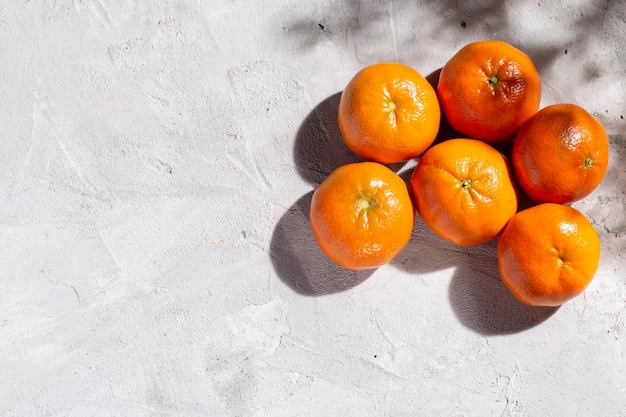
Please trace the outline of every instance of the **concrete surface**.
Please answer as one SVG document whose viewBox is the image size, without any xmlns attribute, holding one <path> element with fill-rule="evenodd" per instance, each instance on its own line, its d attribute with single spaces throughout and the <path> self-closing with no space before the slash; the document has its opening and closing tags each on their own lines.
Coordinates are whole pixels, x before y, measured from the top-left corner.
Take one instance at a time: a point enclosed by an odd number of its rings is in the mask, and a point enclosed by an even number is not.
<svg viewBox="0 0 626 417">
<path fill-rule="evenodd" d="M 626 4 L 623 0 L 527 1 L 193 0 L 133 1 L 111 0 L 2 1 L 0 5 L 0 388 L 0 416 L 626 416 L 626 192 Z M 528 308 L 515 301 L 498 279 L 493 242 L 469 249 L 457 248 L 438 239 L 418 220 L 411 243 L 396 261 L 375 271 L 352 273 L 332 265 L 315 246 L 306 218 L 311 191 L 336 165 L 357 160 L 341 143 L 334 118 L 340 92 L 354 73 L 367 64 L 390 60 L 401 61 L 432 77 L 453 53 L 471 40 L 500 38 L 525 50 L 536 62 L 545 86 L 542 105 L 573 101 L 596 115 L 606 127 L 611 141 L 611 163 L 604 182 L 589 198 L 575 204 L 596 226 L 603 243 L 600 269 L 585 294 L 558 309 Z"/>
</svg>

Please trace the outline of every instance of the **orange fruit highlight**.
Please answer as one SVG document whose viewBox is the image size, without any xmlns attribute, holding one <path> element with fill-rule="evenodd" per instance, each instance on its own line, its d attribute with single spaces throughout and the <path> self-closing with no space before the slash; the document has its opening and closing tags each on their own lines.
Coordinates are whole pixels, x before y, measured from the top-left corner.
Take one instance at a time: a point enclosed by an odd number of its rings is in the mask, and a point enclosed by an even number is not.
<svg viewBox="0 0 626 417">
<path fill-rule="evenodd" d="M 598 268 L 600 256 L 600 240 L 596 231 L 584 215 L 570 206 L 552 203 L 544 203 L 521 211 L 512 218 L 503 231 L 498 244 L 498 264 L 502 280 L 517 299 L 526 304 L 537 306 L 558 306 L 580 294 L 592 280 Z"/>
<path fill-rule="evenodd" d="M 425 224 L 441 237 L 457 245 L 468 246 L 483 243 L 497 236 L 508 221 L 517 212 L 517 194 L 512 178 L 512 172 L 504 156 L 488 144 L 478 140 L 468 139 L 451 139 L 433 146 L 427 150 L 420 159 L 411 178 L 411 188 L 418 212 Z"/>
<path fill-rule="evenodd" d="M 344 165 L 332 172 L 313 193 L 310 212 L 311 228 L 320 248 L 331 260 L 348 269 L 357 270 L 376 268 L 389 262 L 407 245 L 412 232 L 415 213 L 406 184 L 401 178 L 386 166 L 373 162 L 363 162 Z"/>
<path fill-rule="evenodd" d="M 422 154 L 434 141 L 439 129 L 440 109 L 435 90 L 422 75 L 410 67 L 397 63 L 379 63 L 364 68 L 356 74 L 343 91 L 340 100 L 338 115 L 338 125 L 347 146 L 356 154 L 368 160 L 386 164 L 408 160 Z"/>
<path fill-rule="evenodd" d="M 542 109 L 522 125 L 515 139 L 512 152 L 512 163 L 520 186 L 535 202 L 571 203 L 587 196 L 599 185 L 607 170 L 609 155 L 609 148 L 607 134 L 599 121 L 581 107 L 573 104 L 556 104 Z"/>
<path fill-rule="evenodd" d="M 437 91 L 443 112 L 452 128 L 466 136 L 492 143 L 505 141 L 512 138 L 521 124 L 535 113 L 539 108 L 541 96 L 541 81 L 533 62 L 524 52 L 502 41 L 490 40 L 470 43 L 457 52 L 442 68 L 437 87 Z"/>
</svg>

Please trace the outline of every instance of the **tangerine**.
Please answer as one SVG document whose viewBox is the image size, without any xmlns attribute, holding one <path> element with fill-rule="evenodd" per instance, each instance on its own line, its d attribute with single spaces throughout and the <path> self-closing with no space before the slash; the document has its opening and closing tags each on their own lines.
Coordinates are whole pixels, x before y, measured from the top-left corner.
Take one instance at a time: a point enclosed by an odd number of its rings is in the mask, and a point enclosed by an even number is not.
<svg viewBox="0 0 626 417">
<path fill-rule="evenodd" d="M 549 106 L 541 110 L 522 125 L 515 138 L 512 153 L 512 163 L 520 187 L 536 202 L 570 203 L 582 199 L 591 193 L 601 182 L 607 170 L 609 155 L 609 148 L 607 134 L 598 120 L 581 107 L 574 104 L 563 103 Z"/>
<path fill-rule="evenodd" d="M 417 210 L 426 225 L 430 227 L 437 235 L 457 245 L 468 246 L 483 243 L 497 236 L 517 210 L 517 194 L 513 181 L 512 173 L 507 160 L 503 155 L 487 143 L 472 139 L 459 138 L 445 141 L 433 146 L 422 155 L 413 173 L 410 184 Z"/>
<path fill-rule="evenodd" d="M 526 304 L 537 306 L 558 306 L 580 294 L 592 280 L 599 265 L 600 253 L 600 239 L 595 229 L 582 213 L 570 206 L 552 203 L 544 203 L 521 211 L 512 218 L 503 231 L 497 247 L 499 269 L 502 280 L 517 299 Z"/>
<path fill-rule="evenodd" d="M 466 136 L 492 143 L 505 141 L 512 138 L 522 123 L 534 114 L 539 108 L 541 96 L 541 83 L 539 75 L 531 58 L 522 51 L 507 43 L 496 40 L 490 40 L 470 43 L 458 51 L 441 69 L 437 90 L 443 112 L 452 128 Z"/>
<path fill-rule="evenodd" d="M 405 247 L 411 237 L 415 213 L 406 184 L 399 176 L 386 166 L 375 162 L 360 162 L 343 165 L 332 172 L 313 193 L 310 211 L 310 222 L 313 233 L 320 248 L 331 260 L 348 269 L 357 270 L 376 268 L 389 262 Z"/>
<path fill-rule="evenodd" d="M 411 67 L 398 63 L 386 62 L 365 67 L 354 76 L 341 94 L 338 115 L 338 125 L 347 146 L 356 154 L 368 160 L 386 164 L 408 160 L 421 154 L 433 143 L 438 133 L 440 120 L 440 108 L 435 90 L 422 75 Z"/>
</svg>

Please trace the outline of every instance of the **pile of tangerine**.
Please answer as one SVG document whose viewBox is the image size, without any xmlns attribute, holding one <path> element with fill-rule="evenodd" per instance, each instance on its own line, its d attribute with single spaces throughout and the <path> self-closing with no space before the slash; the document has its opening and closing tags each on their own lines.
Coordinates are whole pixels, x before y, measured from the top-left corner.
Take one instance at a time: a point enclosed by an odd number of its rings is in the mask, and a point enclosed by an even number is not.
<svg viewBox="0 0 626 417">
<path fill-rule="evenodd" d="M 601 239 L 585 215 L 568 204 L 588 196 L 599 184 L 607 169 L 609 152 L 607 135 L 601 124 L 584 109 L 574 104 L 556 104 L 540 109 L 541 81 L 534 63 L 524 52 L 502 41 L 491 40 L 470 43 L 457 52 L 443 67 L 435 90 L 423 76 L 411 67 L 397 63 L 380 63 L 366 67 L 357 73 L 342 92 L 338 114 L 339 128 L 347 146 L 367 162 L 347 164 L 336 169 L 315 190 L 311 202 L 310 221 L 313 233 L 322 251 L 337 264 L 353 270 L 376 268 L 391 261 L 409 242 L 417 212 L 427 226 L 443 239 L 461 246 L 478 245 L 498 237 L 497 252 L 498 266 L 502 280 L 517 299 L 529 305 L 557 306 L 579 295 L 593 279 L 599 264 Z M 419 157 L 409 185 L 386 165 Z M 442 113 L 452 128 L 462 136 L 434 144 L 439 131 Z M 537 204 L 518 211 L 518 188 Z M 512 140 L 512 151 L 509 159 L 493 146 Z"/>
</svg>

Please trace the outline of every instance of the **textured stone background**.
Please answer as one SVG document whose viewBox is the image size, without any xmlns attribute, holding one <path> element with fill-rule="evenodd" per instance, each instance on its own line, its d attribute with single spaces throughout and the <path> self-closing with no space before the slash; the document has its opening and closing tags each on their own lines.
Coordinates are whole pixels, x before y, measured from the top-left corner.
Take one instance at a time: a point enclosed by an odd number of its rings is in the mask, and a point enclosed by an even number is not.
<svg viewBox="0 0 626 417">
<path fill-rule="evenodd" d="M 0 394 L 0 416 L 626 416 L 626 192 L 626 3 L 622 0 L 528 1 L 190 0 L 60 0 L 56 1 L 0 1 Z M 528 308 L 513 299 L 498 279 L 493 242 L 466 250 L 437 239 L 418 219 L 412 241 L 396 261 L 375 271 L 352 273 L 332 265 L 315 246 L 306 218 L 312 189 L 337 165 L 358 160 L 340 143 L 335 118 L 339 94 L 352 75 L 365 65 L 388 60 L 402 61 L 431 77 L 464 43 L 485 38 L 500 38 L 522 48 L 534 59 L 543 79 L 543 105 L 573 101 L 596 115 L 606 127 L 611 143 L 611 163 L 604 182 L 591 196 L 575 205 L 593 222 L 603 241 L 601 267 L 585 294 L 558 309 Z M 395 168 L 408 174 L 415 162 Z"/>
</svg>

